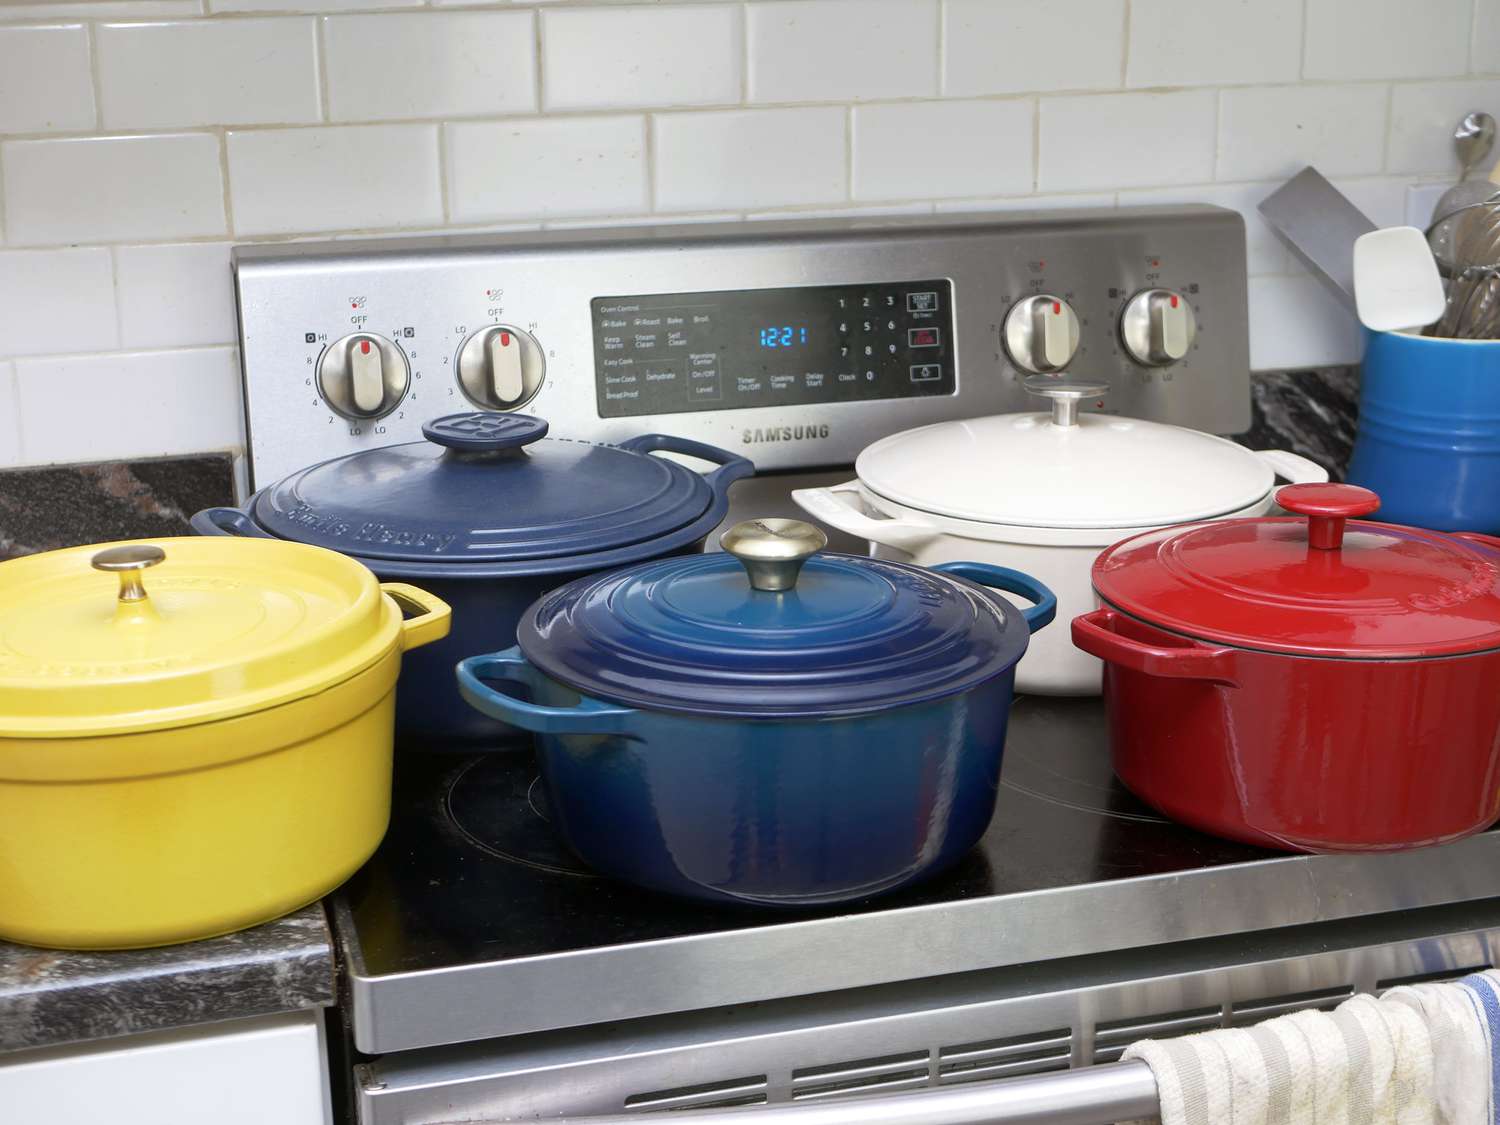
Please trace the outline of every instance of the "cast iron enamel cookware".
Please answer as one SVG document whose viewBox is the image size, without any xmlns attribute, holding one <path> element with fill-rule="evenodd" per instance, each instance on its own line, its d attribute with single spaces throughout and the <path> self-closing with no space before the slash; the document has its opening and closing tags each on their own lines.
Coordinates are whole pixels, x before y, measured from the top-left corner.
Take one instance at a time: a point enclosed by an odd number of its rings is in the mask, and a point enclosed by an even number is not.
<svg viewBox="0 0 1500 1125">
<path fill-rule="evenodd" d="M 1286 486 L 1276 500 L 1295 516 L 1212 522 L 1136 535 L 1104 551 L 1092 568 L 1099 608 L 1072 621 L 1074 643 L 1106 662 L 1104 685 L 1114 768 L 1125 786 L 1164 814 L 1210 833 L 1280 849 L 1343 852 L 1401 849 L 1449 841 L 1480 831 L 1500 817 L 1500 540 L 1464 533 L 1449 535 L 1379 522 L 1347 522 L 1377 511 L 1378 497 L 1362 487 L 1329 484 Z"/>
<path fill-rule="evenodd" d="M 451 742 L 491 742 L 520 735 L 463 704 L 451 671 L 460 658 L 514 643 L 516 623 L 527 606 L 547 591 L 574 578 L 644 560 L 701 551 L 706 535 L 725 518 L 730 484 L 754 473 L 750 461 L 710 445 L 653 433 L 612 445 L 547 437 L 547 422 L 528 415 L 470 412 L 441 418 L 423 425 L 425 441 L 368 449 L 306 468 L 255 493 L 243 509 L 215 508 L 196 514 L 191 524 L 200 534 L 266 536 L 324 546 L 358 559 L 383 580 L 418 581 L 453 607 L 453 628 L 447 639 L 409 657 L 402 669 L 397 708 L 397 734 L 435 748 Z M 704 475 L 652 453 L 665 451 L 709 461 L 719 466 Z"/>
<path fill-rule="evenodd" d="M 738 524 L 721 537 L 726 552 L 668 559 L 575 581 L 542 598 L 522 617 L 514 649 L 461 661 L 457 673 L 464 696 L 486 715 L 533 731 L 556 828 L 581 859 L 606 874 L 656 890 L 699 899 L 773 906 L 817 905 L 866 898 L 929 876 L 959 858 L 979 839 L 993 815 L 1015 668 L 1033 632 L 1053 620 L 1056 599 L 1039 581 L 998 566 L 957 562 L 935 568 L 822 552 L 824 534 L 802 521 L 769 519 Z M 1007 590 L 1035 603 L 1023 612 L 993 590 Z M 515 683 L 529 688 L 529 701 L 510 693 Z"/>
</svg>

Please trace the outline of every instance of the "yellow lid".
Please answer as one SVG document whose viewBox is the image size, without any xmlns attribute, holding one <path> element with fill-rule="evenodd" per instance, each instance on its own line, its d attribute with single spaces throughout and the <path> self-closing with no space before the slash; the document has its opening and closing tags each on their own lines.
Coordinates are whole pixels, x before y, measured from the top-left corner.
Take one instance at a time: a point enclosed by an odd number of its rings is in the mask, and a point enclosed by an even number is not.
<svg viewBox="0 0 1500 1125">
<path fill-rule="evenodd" d="M 62 737 L 158 729 L 224 718 L 280 704 L 321 691 L 369 666 L 399 641 L 402 615 L 383 595 L 374 575 L 355 561 L 321 548 L 274 540 L 196 537 L 85 546 L 0 562 L 0 736 Z"/>
</svg>

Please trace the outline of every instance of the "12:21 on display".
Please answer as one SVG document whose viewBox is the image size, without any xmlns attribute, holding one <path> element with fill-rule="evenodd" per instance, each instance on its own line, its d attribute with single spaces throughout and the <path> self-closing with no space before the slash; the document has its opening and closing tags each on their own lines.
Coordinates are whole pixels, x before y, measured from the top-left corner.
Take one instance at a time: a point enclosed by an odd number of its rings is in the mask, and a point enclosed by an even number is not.
<svg viewBox="0 0 1500 1125">
<path fill-rule="evenodd" d="M 808 329 L 804 326 L 794 326 L 785 325 L 761 327 L 759 331 L 759 342 L 761 347 L 772 348 L 790 347 L 808 342 Z"/>
</svg>

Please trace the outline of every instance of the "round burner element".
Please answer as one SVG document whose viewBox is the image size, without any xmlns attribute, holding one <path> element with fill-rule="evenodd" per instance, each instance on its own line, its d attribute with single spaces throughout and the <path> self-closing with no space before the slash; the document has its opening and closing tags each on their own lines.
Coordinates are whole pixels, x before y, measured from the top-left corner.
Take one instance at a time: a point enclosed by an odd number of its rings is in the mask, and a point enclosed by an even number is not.
<svg viewBox="0 0 1500 1125">
<path fill-rule="evenodd" d="M 456 776 L 446 797 L 446 811 L 458 830 L 468 841 L 485 852 L 508 861 L 550 873 L 583 878 L 598 877 L 564 845 L 551 825 L 545 787 L 536 772 L 535 760 L 528 753 L 501 753 L 476 759 Z"/>
<path fill-rule="evenodd" d="M 1009 739 L 1006 746 L 1001 781 L 1002 786 L 1059 806 L 1122 820 L 1163 824 L 1171 823 L 1132 795 L 1116 777 L 1108 761 L 1102 713 L 1099 717 L 1099 738 L 1050 738 L 1038 740 Z M 1036 699 L 1024 697 L 1017 699 L 1017 705 L 1040 709 Z"/>
</svg>

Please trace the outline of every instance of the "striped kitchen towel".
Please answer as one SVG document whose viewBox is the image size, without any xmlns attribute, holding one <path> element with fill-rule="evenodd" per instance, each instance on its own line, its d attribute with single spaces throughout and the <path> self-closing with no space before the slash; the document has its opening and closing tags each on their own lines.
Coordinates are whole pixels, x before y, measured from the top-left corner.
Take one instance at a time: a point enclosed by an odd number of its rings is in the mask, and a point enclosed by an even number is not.
<svg viewBox="0 0 1500 1125">
<path fill-rule="evenodd" d="M 1122 1057 L 1144 1059 L 1152 1069 L 1158 1084 L 1164 1125 L 1436 1125 L 1432 1038 L 1422 1014 L 1408 1003 L 1388 1002 L 1361 995 L 1344 1002 L 1334 1012 L 1304 1011 L 1279 1017 L 1247 1029 L 1222 1029 L 1171 1040 L 1147 1040 L 1131 1045 Z"/>
</svg>

